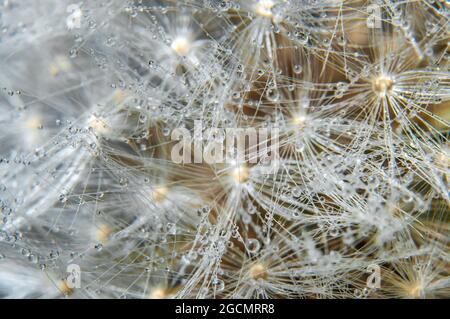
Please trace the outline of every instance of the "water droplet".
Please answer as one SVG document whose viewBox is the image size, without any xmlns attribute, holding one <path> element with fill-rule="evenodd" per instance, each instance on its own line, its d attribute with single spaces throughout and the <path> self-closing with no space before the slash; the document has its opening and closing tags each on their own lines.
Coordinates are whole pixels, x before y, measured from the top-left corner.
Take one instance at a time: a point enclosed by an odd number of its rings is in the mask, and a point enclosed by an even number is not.
<svg viewBox="0 0 450 319">
<path fill-rule="evenodd" d="M 280 96 L 280 95 L 277 89 L 269 89 L 266 94 L 267 98 L 271 101 L 275 102 L 279 100 Z"/>
<path fill-rule="evenodd" d="M 59 196 L 59 200 L 62 204 L 63 203 L 67 202 L 67 195 L 65 194 L 60 194 Z"/>
<path fill-rule="evenodd" d="M 78 55 L 78 51 L 75 49 L 71 49 L 69 52 L 69 57 L 72 58 L 76 58 Z"/>
<path fill-rule="evenodd" d="M 253 238 L 247 240 L 247 248 L 250 253 L 254 254 L 258 252 L 260 248 L 260 243 L 257 239 Z"/>
<path fill-rule="evenodd" d="M 295 65 L 293 70 L 295 74 L 299 74 L 302 73 L 303 69 L 304 68 L 300 65 Z"/>
<path fill-rule="evenodd" d="M 171 131 L 169 127 L 164 127 L 162 131 L 163 135 L 165 136 L 169 136 Z"/>
<path fill-rule="evenodd" d="M 225 289 L 225 285 L 224 281 L 219 279 L 215 279 L 214 282 L 216 292 L 220 292 L 224 290 Z"/>
<path fill-rule="evenodd" d="M 305 150 L 306 146 L 304 142 L 300 140 L 298 140 L 297 142 L 296 140 L 295 146 L 295 150 L 298 152 L 303 152 Z"/>
<path fill-rule="evenodd" d="M 38 259 L 36 255 L 34 254 L 30 254 L 28 257 L 28 261 L 32 263 L 37 263 Z"/>
</svg>

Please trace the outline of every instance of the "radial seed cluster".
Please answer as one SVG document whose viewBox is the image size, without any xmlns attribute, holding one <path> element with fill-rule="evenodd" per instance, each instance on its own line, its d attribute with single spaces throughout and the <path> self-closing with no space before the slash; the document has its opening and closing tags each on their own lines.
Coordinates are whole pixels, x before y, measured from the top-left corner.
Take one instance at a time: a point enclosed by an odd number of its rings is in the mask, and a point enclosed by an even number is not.
<svg viewBox="0 0 450 319">
<path fill-rule="evenodd" d="M 450 6 L 446 0 L 112 0 L 106 1 L 0 0 L 0 298 L 450 298 L 449 214 L 450 210 Z M 203 159 L 180 162 L 173 159 L 174 130 L 190 133 L 189 147 L 205 149 L 217 137 L 205 132 L 210 128 L 277 130 L 276 157 L 269 160 L 208 162 Z M 256 142 L 260 145 L 276 145 L 271 136 Z"/>
</svg>

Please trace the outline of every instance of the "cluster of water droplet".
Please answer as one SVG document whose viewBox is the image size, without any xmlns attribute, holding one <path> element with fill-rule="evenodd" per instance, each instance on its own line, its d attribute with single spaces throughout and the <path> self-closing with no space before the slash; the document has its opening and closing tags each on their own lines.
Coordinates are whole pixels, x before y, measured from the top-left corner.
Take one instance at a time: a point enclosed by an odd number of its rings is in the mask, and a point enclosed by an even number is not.
<svg viewBox="0 0 450 319">
<path fill-rule="evenodd" d="M 197 1 L 91 1 L 66 7 L 60 0 L 2 2 L 0 10 L 0 297 L 151 298 L 285 298 L 448 297 L 448 226 L 450 165 L 449 140 L 450 101 L 448 4 L 438 1 L 380 1 L 372 12 L 362 1 L 213 0 Z M 181 128 L 192 135 L 192 148 L 204 147 L 215 138 L 205 133 L 208 128 L 257 129 L 278 129 L 276 156 L 252 162 L 207 163 L 195 157 L 192 163 L 178 163 L 172 159 L 172 131 Z M 381 268 L 382 287 L 370 285 L 368 269 Z M 257 144 L 272 145 L 276 140 L 267 136 Z M 196 131 L 196 121 L 201 121 L 203 131 Z M 365 22 L 379 17 L 379 25 Z"/>
</svg>

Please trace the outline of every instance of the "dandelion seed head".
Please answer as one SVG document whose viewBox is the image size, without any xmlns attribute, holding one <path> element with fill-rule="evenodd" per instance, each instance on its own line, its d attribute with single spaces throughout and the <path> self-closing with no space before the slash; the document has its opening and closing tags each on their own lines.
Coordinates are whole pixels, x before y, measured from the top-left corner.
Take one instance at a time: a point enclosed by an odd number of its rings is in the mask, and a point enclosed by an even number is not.
<svg viewBox="0 0 450 319">
<path fill-rule="evenodd" d="M 411 298 L 416 299 L 420 298 L 424 295 L 423 294 L 422 292 L 423 288 L 420 283 L 413 283 L 412 282 L 411 287 L 407 288 L 407 293 Z"/>
<path fill-rule="evenodd" d="M 66 279 L 62 279 L 64 280 L 60 280 L 60 281 L 58 284 L 58 288 L 64 296 L 69 296 L 73 294 L 74 293 L 74 289 L 70 287 L 70 286 Z"/>
<path fill-rule="evenodd" d="M 96 240 L 97 241 L 103 244 L 107 243 L 108 242 L 110 237 L 113 232 L 113 231 L 110 226 L 109 226 L 105 224 L 102 224 L 96 228 L 94 237 Z"/>
<path fill-rule="evenodd" d="M 168 289 L 160 288 L 153 288 L 150 294 L 150 299 L 166 299 L 171 297 L 171 294 L 169 290 Z"/>
<path fill-rule="evenodd" d="M 261 263 L 257 263 L 253 265 L 252 265 L 249 270 L 249 274 L 250 278 L 257 280 L 259 279 L 263 279 L 263 280 L 267 279 L 268 274 L 267 271 L 266 267 L 262 264 Z"/>
<path fill-rule="evenodd" d="M 448 73 L 448 19 L 443 2 L 378 2 L 382 15 L 381 27 L 370 28 L 366 1 L 191 1 L 187 0 L 135 1 L 84 2 L 81 9 L 70 10 L 61 1 L 43 0 L 38 3 L 6 2 L 2 7 L 0 114 L 0 291 L 2 297 L 167 298 L 448 298 L 448 230 L 446 215 L 449 205 L 448 108 L 450 99 Z M 255 163 L 248 158 L 215 162 L 207 161 L 204 152 L 211 140 L 208 129 L 253 129 L 258 133 L 258 158 Z M 173 161 L 174 129 L 183 130 L 183 156 L 186 162 Z M 66 267 L 70 264 L 81 266 L 81 287 L 71 289 Z M 381 287 L 368 289 L 368 269 L 381 269 Z M 276 140 L 259 132 L 276 130 L 279 134 Z M 275 159 L 267 154 L 267 148 L 277 145 Z M 244 153 L 249 158 L 253 146 L 246 142 Z M 224 155 L 237 156 L 225 144 Z"/>
<path fill-rule="evenodd" d="M 61 72 L 67 72 L 71 70 L 72 66 L 71 62 L 70 61 L 67 57 L 60 55 L 56 57 L 54 62 L 50 65 L 49 71 L 52 76 L 56 76 Z"/>
<path fill-rule="evenodd" d="M 375 93 L 380 96 L 383 97 L 387 95 L 391 92 L 394 87 L 395 82 L 394 81 L 391 77 L 387 76 L 381 76 L 374 78 L 372 81 L 372 86 Z"/>
<path fill-rule="evenodd" d="M 42 119 L 38 116 L 34 116 L 27 119 L 26 123 L 26 127 L 32 132 L 36 130 L 37 130 L 41 129 L 43 125 L 42 123 Z"/>
<path fill-rule="evenodd" d="M 239 165 L 238 163 L 231 168 L 230 175 L 234 182 L 238 184 L 241 184 L 245 183 L 249 180 L 250 174 L 249 168 L 244 164 Z"/>
<path fill-rule="evenodd" d="M 151 195 L 152 199 L 156 202 L 160 202 L 165 200 L 169 192 L 169 188 L 165 186 L 157 186 L 152 189 L 152 193 Z"/>
<path fill-rule="evenodd" d="M 104 119 L 94 115 L 93 115 L 89 118 L 88 123 L 88 125 L 96 134 L 101 135 L 108 134 L 106 133 L 110 132 L 109 128 Z"/>
<path fill-rule="evenodd" d="M 173 41 L 172 40 L 171 47 L 174 51 L 174 52 L 180 56 L 185 56 L 189 53 L 191 46 L 191 44 L 189 40 L 185 37 L 176 37 Z"/>
<path fill-rule="evenodd" d="M 274 7 L 275 3 L 274 1 L 270 0 L 259 0 L 255 5 L 255 12 L 259 15 L 266 18 L 271 18 L 273 17 L 272 8 Z"/>
<path fill-rule="evenodd" d="M 292 123 L 296 126 L 301 127 L 305 126 L 308 120 L 307 116 L 302 114 L 294 114 L 293 116 Z"/>
<path fill-rule="evenodd" d="M 444 167 L 448 168 L 449 166 L 450 168 L 450 154 L 448 146 L 442 149 L 443 153 L 437 154 L 436 157 L 437 162 Z"/>
<path fill-rule="evenodd" d="M 120 104 L 125 101 L 126 98 L 130 96 L 129 93 L 123 90 L 118 89 L 118 90 L 115 91 L 113 96 L 113 100 L 116 104 Z"/>
</svg>

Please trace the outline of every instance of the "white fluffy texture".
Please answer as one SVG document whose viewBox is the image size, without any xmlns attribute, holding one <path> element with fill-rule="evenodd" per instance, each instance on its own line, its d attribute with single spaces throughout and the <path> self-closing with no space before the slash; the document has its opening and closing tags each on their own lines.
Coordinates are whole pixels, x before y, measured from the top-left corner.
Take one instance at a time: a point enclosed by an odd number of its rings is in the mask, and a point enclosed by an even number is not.
<svg viewBox="0 0 450 319">
<path fill-rule="evenodd" d="M 0 297 L 5 298 L 412 298 L 449 298 L 450 292 L 448 268 L 450 155 L 449 150 L 450 88 L 448 42 L 450 33 L 448 3 L 437 1 L 378 1 L 382 28 L 368 29 L 368 1 L 236 0 L 87 1 L 77 4 L 61 1 L 8 0 L 0 5 Z M 279 159 L 270 163 L 178 164 L 171 160 L 171 131 L 183 127 L 194 135 L 194 121 L 202 121 L 203 128 L 279 128 Z M 81 268 L 81 287 L 69 289 L 65 283 L 71 263 Z M 380 268 L 382 286 L 373 288 L 368 282 L 372 267 Z M 204 134 L 201 142 L 205 147 L 209 138 Z"/>
</svg>

